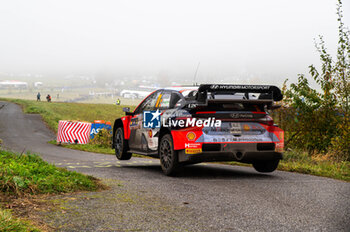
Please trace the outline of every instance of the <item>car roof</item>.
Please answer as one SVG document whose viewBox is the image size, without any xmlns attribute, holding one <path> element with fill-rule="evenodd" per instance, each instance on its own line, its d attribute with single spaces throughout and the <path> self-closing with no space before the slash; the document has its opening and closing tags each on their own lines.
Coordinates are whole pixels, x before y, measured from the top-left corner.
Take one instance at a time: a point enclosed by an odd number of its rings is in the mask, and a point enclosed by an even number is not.
<svg viewBox="0 0 350 232">
<path fill-rule="evenodd" d="M 175 86 L 171 87 L 167 87 L 160 89 L 162 90 L 171 91 L 175 91 L 179 93 L 183 96 L 186 97 L 190 92 L 198 90 L 198 86 Z"/>
<path fill-rule="evenodd" d="M 187 91 L 198 90 L 198 86 L 174 86 L 172 87 L 166 87 L 161 89 L 166 90 L 168 90 L 177 91 L 181 93 L 182 92 Z"/>
<path fill-rule="evenodd" d="M 174 90 L 178 91 L 185 90 L 197 90 L 198 88 L 198 86 L 173 86 L 169 87 L 165 87 L 162 89 L 169 90 Z"/>
</svg>

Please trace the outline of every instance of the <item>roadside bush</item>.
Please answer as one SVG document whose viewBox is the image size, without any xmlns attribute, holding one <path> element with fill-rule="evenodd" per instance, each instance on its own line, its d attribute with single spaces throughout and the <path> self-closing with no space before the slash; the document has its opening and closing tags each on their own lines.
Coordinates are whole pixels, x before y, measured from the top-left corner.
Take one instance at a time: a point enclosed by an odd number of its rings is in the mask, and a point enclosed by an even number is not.
<svg viewBox="0 0 350 232">
<path fill-rule="evenodd" d="M 309 72 L 311 76 L 315 81 L 320 91 L 313 89 L 308 80 L 303 74 L 299 75 L 297 83 L 292 83 L 288 90 L 285 83 L 283 90 L 285 97 L 283 101 L 284 106 L 277 112 L 280 125 L 286 132 L 286 147 L 299 148 L 308 150 L 310 154 L 314 153 L 331 154 L 337 159 L 342 160 L 346 159 L 350 161 L 350 113 L 350 81 L 350 33 L 342 21 L 343 17 L 342 12 L 342 2 L 339 0 L 337 10 L 339 26 L 338 31 L 339 36 L 336 61 L 334 61 L 329 53 L 328 53 L 322 36 L 315 42 L 315 46 L 320 55 L 321 65 L 321 71 L 317 70 L 315 66 L 309 65 Z"/>
<path fill-rule="evenodd" d="M 106 147 L 110 148 L 112 143 L 112 135 L 111 130 L 101 129 L 98 134 L 95 135 L 93 139 L 90 140 L 90 144 L 97 145 L 102 147 Z"/>
<path fill-rule="evenodd" d="M 333 154 L 334 157 L 341 160 L 346 160 L 350 161 L 350 124 L 349 122 L 347 123 L 339 123 L 337 126 L 337 130 L 338 132 L 336 136 L 332 138 L 331 143 L 332 150 Z"/>
</svg>

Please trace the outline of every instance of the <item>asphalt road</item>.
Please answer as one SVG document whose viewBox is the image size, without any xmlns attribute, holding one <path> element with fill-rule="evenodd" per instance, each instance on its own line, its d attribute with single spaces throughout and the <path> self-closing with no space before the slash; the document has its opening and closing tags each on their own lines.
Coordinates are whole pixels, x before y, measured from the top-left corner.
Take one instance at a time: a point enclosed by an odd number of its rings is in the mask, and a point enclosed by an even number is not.
<svg viewBox="0 0 350 232">
<path fill-rule="evenodd" d="M 350 183 L 321 177 L 278 171 L 268 174 L 257 173 L 253 168 L 213 164 L 201 164 L 184 167 L 178 177 L 168 177 L 163 175 L 158 160 L 152 159 L 133 158 L 128 161 L 118 161 L 114 156 L 70 150 L 46 143 L 56 137 L 45 125 L 39 115 L 24 115 L 18 105 L 0 101 L 0 136 L 5 147 L 18 152 L 29 151 L 36 152 L 49 162 L 104 179 L 111 186 L 111 190 L 94 193 L 77 194 L 63 202 L 66 206 L 65 212 L 50 212 L 42 215 L 48 223 L 63 231 L 124 231 L 128 230 L 147 231 L 350 231 Z"/>
</svg>

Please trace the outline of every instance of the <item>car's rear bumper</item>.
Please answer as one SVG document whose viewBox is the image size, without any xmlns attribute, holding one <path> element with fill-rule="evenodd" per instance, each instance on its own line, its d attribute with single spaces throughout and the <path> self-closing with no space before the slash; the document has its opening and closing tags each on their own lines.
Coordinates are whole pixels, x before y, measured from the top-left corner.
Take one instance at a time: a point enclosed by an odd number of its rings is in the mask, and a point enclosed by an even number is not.
<svg viewBox="0 0 350 232">
<path fill-rule="evenodd" d="M 185 149 L 183 150 L 179 150 L 179 162 L 197 163 L 198 162 L 223 161 L 238 161 L 248 163 L 264 160 L 274 160 L 283 158 L 283 153 L 275 151 L 275 146 L 273 146 L 273 143 L 215 143 L 210 145 L 202 144 L 202 152 L 194 154 L 187 154 Z"/>
</svg>

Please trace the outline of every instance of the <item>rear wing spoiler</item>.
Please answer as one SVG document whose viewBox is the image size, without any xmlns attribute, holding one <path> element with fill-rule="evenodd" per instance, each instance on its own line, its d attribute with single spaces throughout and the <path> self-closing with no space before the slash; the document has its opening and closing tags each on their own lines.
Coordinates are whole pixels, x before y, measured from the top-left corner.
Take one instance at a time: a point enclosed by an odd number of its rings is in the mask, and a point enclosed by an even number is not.
<svg viewBox="0 0 350 232">
<path fill-rule="evenodd" d="M 219 84 L 203 84 L 199 86 L 198 90 L 197 101 L 202 102 L 206 102 L 207 98 L 207 93 L 224 93 L 222 92 L 231 93 L 248 93 L 260 93 L 264 93 L 264 97 L 254 101 L 264 101 L 268 100 L 273 101 L 280 101 L 284 98 L 281 91 L 278 87 L 270 85 L 241 85 Z M 247 101 L 249 101 L 248 98 Z"/>
</svg>

